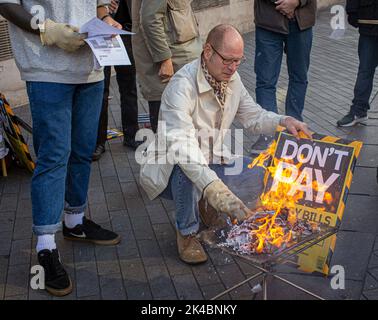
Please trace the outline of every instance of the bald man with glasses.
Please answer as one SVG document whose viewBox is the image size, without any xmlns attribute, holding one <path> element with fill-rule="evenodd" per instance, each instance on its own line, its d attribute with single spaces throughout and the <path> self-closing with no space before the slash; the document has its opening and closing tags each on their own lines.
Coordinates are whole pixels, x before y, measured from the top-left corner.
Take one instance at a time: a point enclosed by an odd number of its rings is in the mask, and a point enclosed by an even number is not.
<svg viewBox="0 0 378 320">
<path fill-rule="evenodd" d="M 199 229 L 199 200 L 207 201 L 209 207 L 215 209 L 202 212 L 202 221 L 206 224 L 211 220 L 209 216 L 211 212 L 216 216 L 220 213 L 241 221 L 251 214 L 249 209 L 236 194 L 242 189 L 248 192 L 262 187 L 262 175 L 246 167 L 252 160 L 241 155 L 236 156 L 223 151 L 225 136 L 236 118 L 244 127 L 256 134 L 265 133 L 272 134 L 279 124 L 285 127 L 297 137 L 300 130 L 309 135 L 306 124 L 291 117 L 281 116 L 263 109 L 255 103 L 245 88 L 237 72 L 238 67 L 244 60 L 244 42 L 239 32 L 232 25 L 219 25 L 209 33 L 200 58 L 186 65 L 173 76 L 163 94 L 160 114 L 158 136 L 165 140 L 167 147 L 165 151 L 155 152 L 153 142 L 148 146 L 144 161 L 141 167 L 140 178 L 141 184 L 151 200 L 157 197 L 172 199 L 175 203 L 178 253 L 181 260 L 189 264 L 203 263 L 207 260 L 207 256 L 196 236 Z M 236 158 L 241 159 L 242 167 L 238 174 L 230 175 L 228 170 L 232 167 Z M 200 139 L 198 135 L 200 132 L 205 135 L 209 139 Z M 171 161 L 164 161 L 168 153 L 172 156 Z"/>
</svg>

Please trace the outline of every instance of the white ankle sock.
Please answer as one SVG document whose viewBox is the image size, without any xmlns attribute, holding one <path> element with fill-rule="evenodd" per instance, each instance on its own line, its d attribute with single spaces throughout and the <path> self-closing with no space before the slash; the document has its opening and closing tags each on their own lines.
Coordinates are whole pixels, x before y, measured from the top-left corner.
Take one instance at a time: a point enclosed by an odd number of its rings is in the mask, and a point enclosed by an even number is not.
<svg viewBox="0 0 378 320">
<path fill-rule="evenodd" d="M 37 237 L 37 240 L 36 251 L 39 252 L 42 250 L 47 249 L 51 251 L 56 248 L 55 238 L 55 234 L 44 234 L 46 235 L 41 235 Z"/>
<path fill-rule="evenodd" d="M 65 213 L 64 215 L 64 219 L 66 227 L 70 229 L 74 228 L 77 225 L 79 225 L 83 223 L 84 212 L 76 214 L 69 214 Z"/>
</svg>

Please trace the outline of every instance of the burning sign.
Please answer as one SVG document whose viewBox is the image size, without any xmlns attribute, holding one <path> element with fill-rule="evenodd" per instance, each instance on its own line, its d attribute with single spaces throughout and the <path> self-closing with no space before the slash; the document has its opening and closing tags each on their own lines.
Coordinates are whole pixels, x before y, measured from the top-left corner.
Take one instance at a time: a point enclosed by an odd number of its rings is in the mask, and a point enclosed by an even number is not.
<svg viewBox="0 0 378 320">
<path fill-rule="evenodd" d="M 290 134 L 279 130 L 275 140 L 268 149 L 253 160 L 249 167 L 259 166 L 265 168 L 266 172 L 264 193 L 260 196 L 261 204 L 257 213 L 239 225 L 234 225 L 229 232 L 225 245 L 243 254 L 250 254 L 273 253 L 289 247 L 310 235 L 320 232 L 320 224 L 334 227 L 339 224 L 344 210 L 346 197 L 352 178 L 352 172 L 358 155 L 362 146 L 362 142 L 351 142 L 332 137 L 327 137 L 315 134 L 311 140 L 303 136 L 298 140 Z"/>
<path fill-rule="evenodd" d="M 315 134 L 312 140 L 304 138 L 298 140 L 290 134 L 281 131 L 276 134 L 276 140 L 269 149 L 254 160 L 251 166 L 259 165 L 267 169 L 265 190 L 262 196 L 262 202 L 268 205 L 272 196 L 277 196 L 285 198 L 285 203 L 289 202 L 294 209 L 297 217 L 307 221 L 324 224 L 334 227 L 340 223 L 352 177 L 352 171 L 362 146 L 361 142 L 356 141 L 352 142 L 331 137 L 327 137 Z"/>
</svg>

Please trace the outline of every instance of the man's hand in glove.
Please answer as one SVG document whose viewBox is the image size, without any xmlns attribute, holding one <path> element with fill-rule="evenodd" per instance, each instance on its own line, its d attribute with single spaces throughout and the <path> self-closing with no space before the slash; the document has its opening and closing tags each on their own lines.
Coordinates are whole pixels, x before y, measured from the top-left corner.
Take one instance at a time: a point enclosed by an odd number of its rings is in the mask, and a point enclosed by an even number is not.
<svg viewBox="0 0 378 320">
<path fill-rule="evenodd" d="M 49 46 L 55 45 L 60 48 L 68 52 L 73 52 L 77 50 L 85 44 L 84 40 L 85 36 L 78 33 L 78 28 L 62 23 L 57 23 L 49 19 L 47 19 L 40 27 L 40 36 L 42 44 Z"/>
<path fill-rule="evenodd" d="M 225 184 L 220 180 L 214 180 L 205 188 L 204 193 L 204 197 L 213 208 L 219 212 L 223 212 L 230 216 L 233 219 L 237 219 L 238 221 L 242 221 L 246 219 L 251 213 L 249 209 L 245 206 L 241 200 L 233 194 Z"/>
</svg>

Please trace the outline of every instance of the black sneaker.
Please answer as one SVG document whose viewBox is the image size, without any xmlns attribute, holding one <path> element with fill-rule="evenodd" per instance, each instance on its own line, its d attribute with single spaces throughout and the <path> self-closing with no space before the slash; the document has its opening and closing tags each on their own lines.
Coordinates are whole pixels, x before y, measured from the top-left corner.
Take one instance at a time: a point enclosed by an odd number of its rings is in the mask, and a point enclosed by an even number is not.
<svg viewBox="0 0 378 320">
<path fill-rule="evenodd" d="M 103 145 L 97 145 L 95 151 L 92 156 L 92 160 L 95 161 L 99 160 L 104 152 L 105 152 L 105 146 Z"/>
<path fill-rule="evenodd" d="M 52 251 L 45 249 L 38 252 L 38 260 L 40 265 L 44 268 L 45 274 L 45 287 L 46 291 L 55 296 L 59 296 L 59 297 L 67 295 L 72 292 L 73 288 L 72 283 L 69 276 L 65 270 L 60 260 L 59 253 L 57 249 L 53 249 Z"/>
<path fill-rule="evenodd" d="M 65 239 L 69 240 L 89 242 L 100 245 L 115 245 L 119 243 L 121 239 L 119 235 L 109 230 L 104 229 L 92 221 L 84 217 L 83 220 L 83 224 L 77 225 L 71 229 L 66 227 L 65 223 L 63 221 L 63 234 Z"/>
<path fill-rule="evenodd" d="M 136 141 L 135 138 L 131 138 L 125 135 L 124 134 L 123 145 L 129 147 L 135 151 L 143 142 L 139 141 Z"/>
<path fill-rule="evenodd" d="M 259 154 L 267 149 L 271 143 L 273 139 L 273 136 L 261 135 L 260 136 L 256 142 L 251 146 L 251 155 L 259 155 Z"/>
<path fill-rule="evenodd" d="M 348 127 L 356 125 L 356 124 L 365 122 L 369 119 L 368 118 L 367 114 L 366 114 L 359 116 L 352 114 L 354 113 L 349 112 L 346 116 L 344 116 L 341 120 L 337 121 L 337 126 L 342 127 Z"/>
</svg>

